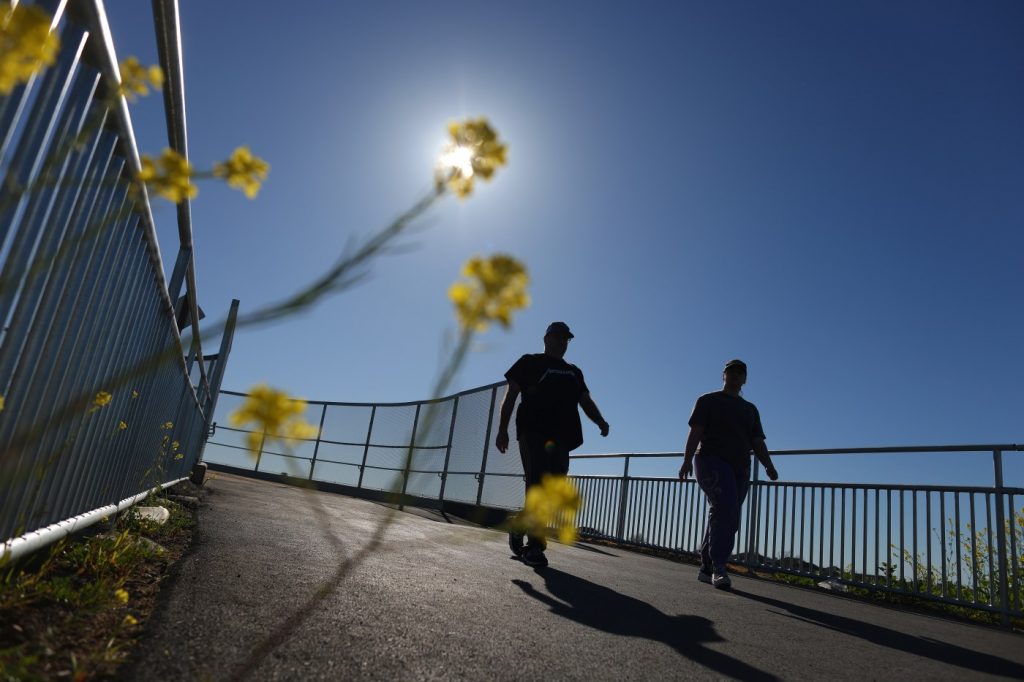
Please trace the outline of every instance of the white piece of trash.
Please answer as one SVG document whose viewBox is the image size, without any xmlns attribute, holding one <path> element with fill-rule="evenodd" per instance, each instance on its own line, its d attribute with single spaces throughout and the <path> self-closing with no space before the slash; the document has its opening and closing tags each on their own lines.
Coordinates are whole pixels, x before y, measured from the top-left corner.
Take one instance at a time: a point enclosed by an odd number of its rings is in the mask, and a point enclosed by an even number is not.
<svg viewBox="0 0 1024 682">
<path fill-rule="evenodd" d="M 837 579 L 831 577 L 830 579 L 824 580 L 817 583 L 818 587 L 832 591 L 843 592 L 847 592 L 848 587 Z"/>
<path fill-rule="evenodd" d="M 137 507 L 132 511 L 137 519 L 152 521 L 158 525 L 162 525 L 168 521 L 170 515 L 167 508 L 160 506 L 155 506 L 151 507 Z"/>
</svg>

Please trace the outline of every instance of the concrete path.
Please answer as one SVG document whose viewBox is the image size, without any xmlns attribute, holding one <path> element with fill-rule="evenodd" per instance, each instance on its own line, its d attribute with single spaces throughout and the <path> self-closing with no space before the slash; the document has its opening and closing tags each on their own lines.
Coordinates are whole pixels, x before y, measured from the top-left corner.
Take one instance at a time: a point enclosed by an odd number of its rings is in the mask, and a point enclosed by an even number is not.
<svg viewBox="0 0 1024 682">
<path fill-rule="evenodd" d="M 736 576 L 731 593 L 696 582 L 694 567 L 629 552 L 588 545 L 549 547 L 550 567 L 536 571 L 511 558 L 503 533 L 450 522 L 426 512 L 394 513 L 377 549 L 350 570 L 338 567 L 364 547 L 390 510 L 372 502 L 217 473 L 200 516 L 197 540 L 147 630 L 141 653 L 125 671 L 125 679 L 142 680 L 623 680 L 735 678 L 764 680 L 1024 678 L 1024 636 L 856 602 L 821 593 Z"/>
</svg>

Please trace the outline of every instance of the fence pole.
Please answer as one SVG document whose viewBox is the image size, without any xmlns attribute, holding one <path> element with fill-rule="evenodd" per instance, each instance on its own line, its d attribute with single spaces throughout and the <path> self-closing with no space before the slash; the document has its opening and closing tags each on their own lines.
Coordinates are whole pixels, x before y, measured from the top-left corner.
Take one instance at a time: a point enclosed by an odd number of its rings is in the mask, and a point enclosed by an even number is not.
<svg viewBox="0 0 1024 682">
<path fill-rule="evenodd" d="M 758 490 L 759 486 L 759 469 L 756 460 L 752 468 L 753 472 L 748 503 L 750 505 L 749 510 L 750 515 L 748 521 L 747 563 L 751 565 L 756 563 L 760 563 L 758 548 L 759 508 Z M 753 552 L 753 561 L 750 553 Z"/>
<path fill-rule="evenodd" d="M 373 427 L 376 409 L 376 405 L 372 405 L 371 412 L 368 428 L 362 461 L 359 471 L 359 476 L 357 484 L 357 488 L 361 488 L 368 454 L 368 450 L 370 446 L 372 429 Z"/>
<path fill-rule="evenodd" d="M 624 541 L 624 529 L 628 496 L 629 467 L 630 461 L 630 455 L 624 457 L 624 468 L 621 480 L 617 526 L 617 538 Z"/>
<path fill-rule="evenodd" d="M 321 442 L 322 432 L 326 414 L 326 402 L 322 406 L 322 412 L 313 454 L 311 462 L 308 480 L 312 481 L 319 447 Z"/>
<path fill-rule="evenodd" d="M 476 503 L 479 507 L 481 504 L 485 474 L 491 436 L 492 425 L 494 420 L 494 410 L 496 399 L 497 388 L 495 385 L 492 390 L 489 412 L 481 463 L 478 478 L 478 491 Z"/>
<path fill-rule="evenodd" d="M 999 562 L 1000 619 L 1003 626 L 1009 625 L 1008 576 L 1007 572 L 1008 568 L 1006 549 L 1006 527 L 1004 513 L 1002 450 L 993 450 L 993 457 L 995 480 L 996 520 L 998 530 L 997 535 Z"/>
<path fill-rule="evenodd" d="M 448 469 L 452 446 L 454 430 L 456 421 L 459 401 L 459 396 L 456 396 L 453 403 L 453 411 L 450 425 L 443 469 L 441 476 L 441 484 L 439 494 L 439 500 L 443 507 L 444 495 Z"/>
</svg>

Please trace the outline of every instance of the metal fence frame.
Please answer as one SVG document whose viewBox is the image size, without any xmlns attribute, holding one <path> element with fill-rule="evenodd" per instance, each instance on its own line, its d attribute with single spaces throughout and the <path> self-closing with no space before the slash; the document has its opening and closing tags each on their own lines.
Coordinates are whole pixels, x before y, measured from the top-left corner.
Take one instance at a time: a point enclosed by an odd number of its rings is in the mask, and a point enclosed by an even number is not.
<svg viewBox="0 0 1024 682">
<path fill-rule="evenodd" d="M 928 446 L 772 451 L 772 456 L 993 452 L 994 486 L 985 487 L 792 482 L 761 481 L 755 465 L 732 561 L 750 568 L 830 581 L 846 586 L 906 595 L 1009 616 L 1022 617 L 1024 571 L 1015 534 L 1004 532 L 1024 489 L 1003 486 L 1002 453 L 1024 449 L 1017 444 L 999 445 Z M 218 425 L 206 453 L 207 462 L 240 473 L 285 474 L 345 489 L 387 491 L 379 484 L 367 484 L 367 473 L 394 471 L 392 491 L 406 501 L 414 498 L 437 507 L 453 502 L 512 511 L 521 505 L 523 475 L 514 440 L 502 461 L 490 456 L 503 381 L 431 401 L 396 403 L 354 403 L 309 401 L 318 428 L 317 437 L 303 444 L 307 454 L 261 448 L 253 461 L 239 454 L 245 446 L 226 442 L 250 432 Z M 681 462 L 682 453 L 573 454 L 570 461 L 620 459 L 624 462 L 621 476 L 571 475 L 585 500 L 576 520 L 581 537 L 605 539 L 682 555 L 698 556 L 707 518 L 707 501 L 694 479 L 683 482 L 674 478 L 629 476 L 632 460 L 671 457 Z M 324 437 L 328 416 L 347 410 L 368 412 L 361 439 L 341 442 Z M 482 410 L 460 418 L 459 405 L 474 399 L 486 408 L 486 425 L 475 424 L 473 444 L 457 442 L 466 420 L 479 420 Z M 388 438 L 376 436 L 375 423 L 384 411 L 404 408 L 407 423 Z M 406 474 L 397 459 L 387 463 L 389 448 L 403 454 L 434 449 L 433 466 L 426 466 L 415 459 Z M 423 426 L 420 416 L 424 406 L 451 404 L 450 421 Z M 981 524 L 988 531 L 987 551 L 963 557 L 963 543 L 975 540 Z M 475 493 L 450 496 L 449 481 L 462 475 L 475 478 Z M 353 448 L 351 461 L 325 460 L 322 449 L 330 443 Z M 470 449 L 478 447 L 477 467 L 450 466 L 454 452 Z M 339 478 L 317 474 L 324 462 L 351 468 L 353 474 Z M 516 480 L 514 496 L 486 486 L 488 479 Z M 420 485 L 409 491 L 415 476 L 439 477 L 436 494 Z M 447 434 L 446 440 L 417 440 L 424 429 Z M 882 562 L 880 547 L 884 535 L 888 561 Z M 243 399 L 247 394 L 223 390 L 223 394 Z M 969 538 L 963 531 L 968 518 L 973 530 Z M 879 575 L 881 564 L 892 564 L 887 574 Z M 955 562 L 948 556 L 950 548 L 957 547 Z M 956 521 L 947 527 L 947 510 Z M 969 590 L 964 587 L 966 572 L 971 579 Z M 984 571 L 976 563 L 980 555 L 985 563 Z M 984 524 L 975 523 L 982 508 Z M 942 585 L 937 595 L 933 583 Z"/>
<path fill-rule="evenodd" d="M 5 398 L 0 424 L 0 559 L 11 560 L 143 498 L 148 490 L 182 481 L 201 457 L 232 340 L 237 301 L 232 303 L 218 355 L 204 357 L 201 346 L 189 203 L 178 203 L 179 252 L 170 282 L 166 281 L 146 188 L 130 187 L 141 166 L 126 100 L 110 93 L 120 81 L 118 62 L 101 0 L 45 0 L 35 3 L 53 16 L 52 31 L 58 32 L 62 45 L 55 63 L 0 99 L 0 317 L 4 323 L 0 345 L 0 394 Z M 165 76 L 164 93 L 169 145 L 187 158 L 180 40 L 175 0 L 153 0 L 158 51 Z M 106 406 L 90 402 L 100 391 L 112 394 Z M 189 348 L 183 346 L 182 329 L 192 326 Z"/>
</svg>

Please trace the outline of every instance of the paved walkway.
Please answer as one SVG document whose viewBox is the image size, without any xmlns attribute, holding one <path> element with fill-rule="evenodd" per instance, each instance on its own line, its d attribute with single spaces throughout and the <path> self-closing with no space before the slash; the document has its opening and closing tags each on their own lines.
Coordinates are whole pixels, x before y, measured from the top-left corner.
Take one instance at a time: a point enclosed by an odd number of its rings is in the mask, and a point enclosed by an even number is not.
<svg viewBox="0 0 1024 682">
<path fill-rule="evenodd" d="M 125 672 L 127 680 L 331 680 L 354 679 L 405 680 L 631 680 L 708 678 L 775 679 L 903 679 L 1024 678 L 1024 636 L 855 602 L 826 594 L 737 577 L 730 593 L 696 582 L 694 567 L 604 547 L 551 545 L 549 568 L 536 571 L 511 558 L 504 535 L 492 530 L 449 523 L 426 512 L 395 514 L 378 547 L 350 571 L 338 566 L 366 545 L 389 510 L 371 502 L 217 473 L 201 512 L 197 540 L 147 630 L 142 653 Z"/>
</svg>

